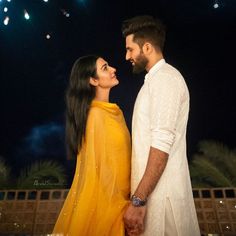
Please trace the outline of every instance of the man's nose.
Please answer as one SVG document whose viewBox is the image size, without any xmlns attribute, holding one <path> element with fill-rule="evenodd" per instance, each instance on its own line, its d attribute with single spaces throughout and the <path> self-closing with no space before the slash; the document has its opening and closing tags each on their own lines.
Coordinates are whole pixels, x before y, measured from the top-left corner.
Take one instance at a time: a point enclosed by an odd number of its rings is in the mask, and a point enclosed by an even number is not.
<svg viewBox="0 0 236 236">
<path fill-rule="evenodd" d="M 126 60 L 130 60 L 130 56 L 129 52 L 126 52 Z"/>
</svg>

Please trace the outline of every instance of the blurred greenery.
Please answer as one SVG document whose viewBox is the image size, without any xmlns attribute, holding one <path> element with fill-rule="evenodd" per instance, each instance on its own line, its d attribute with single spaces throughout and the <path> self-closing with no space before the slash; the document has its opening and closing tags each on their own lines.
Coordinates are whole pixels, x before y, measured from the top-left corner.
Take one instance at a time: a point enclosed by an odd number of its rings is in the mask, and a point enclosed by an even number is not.
<svg viewBox="0 0 236 236">
<path fill-rule="evenodd" d="M 230 150 L 230 148 L 224 144 L 213 140 L 204 140 L 199 142 L 198 147 L 198 153 L 194 154 L 189 166 L 190 168 L 190 172 L 192 184 L 193 188 L 212 187 L 236 187 L 236 150 Z"/>
<path fill-rule="evenodd" d="M 55 161 L 49 160 L 37 161 L 26 167 L 21 170 L 19 175 L 15 179 L 11 173 L 10 168 L 6 165 L 2 157 L 0 157 L 0 189 L 45 189 L 66 188 L 67 180 L 64 167 Z"/>
</svg>

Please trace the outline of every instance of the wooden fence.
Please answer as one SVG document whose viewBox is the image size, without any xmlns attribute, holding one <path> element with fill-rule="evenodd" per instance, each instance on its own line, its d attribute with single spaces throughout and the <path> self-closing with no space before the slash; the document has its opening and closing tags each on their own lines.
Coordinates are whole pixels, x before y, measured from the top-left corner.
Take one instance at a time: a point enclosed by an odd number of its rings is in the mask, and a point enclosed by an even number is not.
<svg viewBox="0 0 236 236">
<path fill-rule="evenodd" d="M 0 236 L 11 236 L 15 235 L 20 236 L 49 236 L 51 233 L 54 225 L 64 201 L 68 193 L 68 189 L 55 189 L 51 190 L 0 190 Z M 200 228 L 202 236 L 212 235 L 231 236 L 236 235 L 236 188 L 213 188 L 211 189 L 193 189 L 194 199 Z"/>
</svg>

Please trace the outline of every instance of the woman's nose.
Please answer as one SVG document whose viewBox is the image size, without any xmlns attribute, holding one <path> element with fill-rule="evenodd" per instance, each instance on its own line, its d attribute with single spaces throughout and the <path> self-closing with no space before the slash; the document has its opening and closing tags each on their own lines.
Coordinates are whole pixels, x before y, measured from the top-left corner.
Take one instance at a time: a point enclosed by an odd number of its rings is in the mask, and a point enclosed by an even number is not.
<svg viewBox="0 0 236 236">
<path fill-rule="evenodd" d="M 111 71 L 115 73 L 116 72 L 116 68 L 112 67 L 111 66 Z"/>
</svg>

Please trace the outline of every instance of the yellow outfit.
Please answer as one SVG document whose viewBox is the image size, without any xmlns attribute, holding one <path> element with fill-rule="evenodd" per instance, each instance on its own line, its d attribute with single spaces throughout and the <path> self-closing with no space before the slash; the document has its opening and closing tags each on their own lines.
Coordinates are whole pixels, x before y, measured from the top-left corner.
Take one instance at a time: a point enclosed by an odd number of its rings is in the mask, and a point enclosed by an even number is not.
<svg viewBox="0 0 236 236">
<path fill-rule="evenodd" d="M 60 234 L 64 236 L 124 236 L 125 234 L 123 219 L 124 210 L 128 202 L 130 187 L 130 154 L 131 156 L 130 136 L 122 112 L 116 104 L 103 102 L 93 100 L 88 117 L 87 122 L 85 139 L 80 152 L 77 157 L 77 163 L 76 170 L 72 185 L 58 219 L 54 228 L 53 235 Z"/>
</svg>

